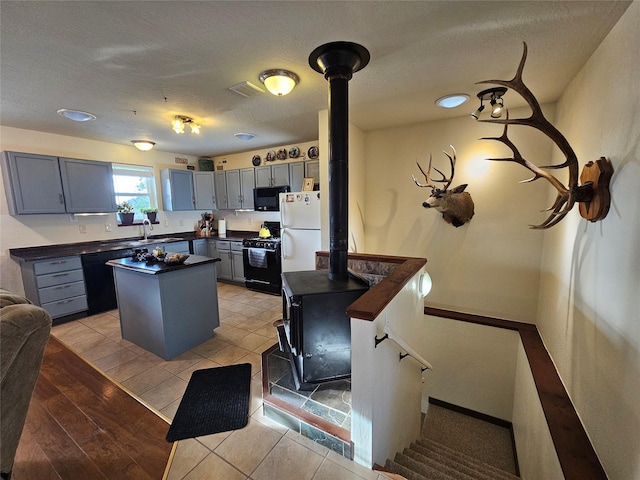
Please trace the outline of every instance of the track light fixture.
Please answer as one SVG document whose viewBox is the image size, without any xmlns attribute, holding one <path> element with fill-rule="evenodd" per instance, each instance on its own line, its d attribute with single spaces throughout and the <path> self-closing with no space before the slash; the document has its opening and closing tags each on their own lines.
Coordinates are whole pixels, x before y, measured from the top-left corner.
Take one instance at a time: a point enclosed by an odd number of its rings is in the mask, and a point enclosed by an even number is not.
<svg viewBox="0 0 640 480">
<path fill-rule="evenodd" d="M 191 129 L 191 133 L 195 134 L 199 134 L 201 127 L 195 123 L 193 119 L 189 117 L 180 115 L 176 115 L 173 121 L 171 122 L 172 128 L 177 134 L 183 134 L 185 129 L 185 125 L 189 125 Z"/>
<path fill-rule="evenodd" d="M 504 106 L 502 97 L 507 91 L 507 87 L 496 87 L 484 90 L 478 93 L 477 96 L 480 100 L 480 106 L 470 115 L 477 120 L 485 107 L 483 102 L 488 100 L 491 107 L 491 118 L 497 118 L 501 117 Z"/>
</svg>

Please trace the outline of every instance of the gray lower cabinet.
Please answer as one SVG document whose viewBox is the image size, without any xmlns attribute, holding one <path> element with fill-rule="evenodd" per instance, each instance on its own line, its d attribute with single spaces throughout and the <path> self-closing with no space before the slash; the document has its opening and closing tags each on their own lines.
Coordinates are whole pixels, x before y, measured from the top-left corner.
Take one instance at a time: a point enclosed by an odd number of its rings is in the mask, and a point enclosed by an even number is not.
<svg viewBox="0 0 640 480">
<path fill-rule="evenodd" d="M 232 281 L 232 265 L 231 248 L 230 241 L 224 240 L 216 240 L 216 247 L 221 261 L 218 266 L 218 279 Z"/>
<path fill-rule="evenodd" d="M 122 337 L 151 352 L 167 360 L 175 357 L 214 337 L 214 329 L 219 326 L 219 314 L 217 288 L 215 277 L 215 264 L 208 259 L 200 257 L 196 263 L 173 270 L 151 274 L 137 270 L 113 265 Z"/>
<path fill-rule="evenodd" d="M 232 281 L 240 283 L 244 283 L 245 280 L 242 248 L 243 250 L 242 242 L 231 242 L 232 273 Z"/>
<path fill-rule="evenodd" d="M 193 254 L 202 256 L 206 256 L 212 258 L 216 258 L 209 255 L 209 243 L 207 239 L 197 239 L 192 241 L 193 247 Z"/>
<path fill-rule="evenodd" d="M 211 239 L 207 241 L 208 248 L 208 252 L 207 256 L 211 258 L 219 258 L 219 252 L 217 246 L 217 241 L 212 239 Z"/>
<path fill-rule="evenodd" d="M 218 265 L 218 279 L 243 284 L 245 280 L 242 254 L 242 241 L 224 240 L 215 240 L 218 255 L 221 261 Z"/>
<path fill-rule="evenodd" d="M 164 252 L 175 253 L 181 253 L 190 254 L 189 241 L 179 241 L 177 242 L 173 242 L 167 243 L 169 242 L 162 243 L 155 245 L 146 247 L 150 252 L 156 248 L 161 248 Z"/>
<path fill-rule="evenodd" d="M 3 152 L 3 179 L 7 197 L 9 211 L 10 215 L 70 213 L 104 213 L 116 211 L 115 197 L 111 163 L 15 152 Z"/>
<path fill-rule="evenodd" d="M 21 263 L 21 271 L 26 297 L 34 303 L 45 309 L 54 319 L 77 313 L 86 311 L 88 307 L 85 288 L 84 278 L 80 256 L 70 256 L 32 262 Z"/>
</svg>

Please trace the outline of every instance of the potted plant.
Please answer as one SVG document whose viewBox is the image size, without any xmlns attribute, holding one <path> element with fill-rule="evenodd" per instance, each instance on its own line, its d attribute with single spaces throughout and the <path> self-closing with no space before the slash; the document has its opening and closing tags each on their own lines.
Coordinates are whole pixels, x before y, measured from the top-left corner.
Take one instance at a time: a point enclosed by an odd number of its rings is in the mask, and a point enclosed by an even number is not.
<svg viewBox="0 0 640 480">
<path fill-rule="evenodd" d="M 134 218 L 134 207 L 128 201 L 123 201 L 117 205 L 117 211 L 120 218 L 120 223 L 123 225 L 132 225 Z"/>
<path fill-rule="evenodd" d="M 145 214 L 151 223 L 156 223 L 157 221 L 157 215 L 158 209 L 156 208 L 143 208 L 142 207 L 141 212 Z"/>
</svg>

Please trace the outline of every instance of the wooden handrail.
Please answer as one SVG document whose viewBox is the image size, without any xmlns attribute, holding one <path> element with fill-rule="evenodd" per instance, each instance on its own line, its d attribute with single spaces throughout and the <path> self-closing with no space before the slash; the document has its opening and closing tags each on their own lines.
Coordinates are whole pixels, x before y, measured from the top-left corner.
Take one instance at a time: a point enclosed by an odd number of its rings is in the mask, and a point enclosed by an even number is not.
<svg viewBox="0 0 640 480">
<path fill-rule="evenodd" d="M 389 340 L 393 341 L 395 343 L 403 350 L 412 357 L 426 369 L 433 370 L 433 368 L 431 364 L 420 356 L 415 350 L 411 348 L 405 340 L 394 332 L 391 328 L 387 322 L 384 326 L 383 330 Z"/>
<path fill-rule="evenodd" d="M 409 280 L 427 264 L 427 258 L 393 256 L 373 254 L 348 253 L 349 260 L 361 260 L 371 262 L 391 263 L 398 265 L 381 282 L 375 285 L 347 308 L 346 312 L 349 317 L 362 320 L 373 321 L 400 291 Z M 330 252 L 324 251 L 317 251 L 315 257 L 328 257 Z"/>
<path fill-rule="evenodd" d="M 538 394 L 564 476 L 566 480 L 604 480 L 608 478 L 601 464 L 558 373 L 537 329 L 536 325 L 429 307 L 425 307 L 423 312 L 427 315 L 518 331 L 529 363 Z"/>
</svg>

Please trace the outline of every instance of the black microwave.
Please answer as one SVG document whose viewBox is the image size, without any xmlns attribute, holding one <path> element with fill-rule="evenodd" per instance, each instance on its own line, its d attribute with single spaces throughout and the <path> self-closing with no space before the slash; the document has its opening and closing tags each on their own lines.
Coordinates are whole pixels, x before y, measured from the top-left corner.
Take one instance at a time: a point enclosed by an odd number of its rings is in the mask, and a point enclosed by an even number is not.
<svg viewBox="0 0 640 480">
<path fill-rule="evenodd" d="M 290 192 L 290 188 L 287 184 L 282 186 L 262 187 L 254 188 L 254 209 L 257 211 L 279 211 L 279 193 Z"/>
</svg>

